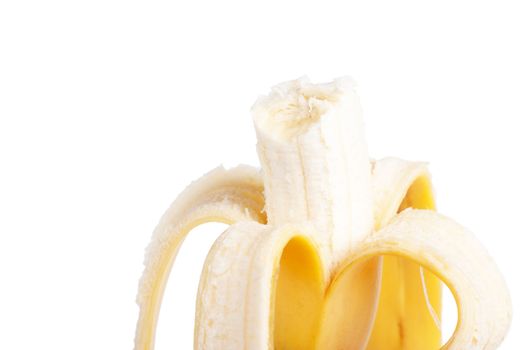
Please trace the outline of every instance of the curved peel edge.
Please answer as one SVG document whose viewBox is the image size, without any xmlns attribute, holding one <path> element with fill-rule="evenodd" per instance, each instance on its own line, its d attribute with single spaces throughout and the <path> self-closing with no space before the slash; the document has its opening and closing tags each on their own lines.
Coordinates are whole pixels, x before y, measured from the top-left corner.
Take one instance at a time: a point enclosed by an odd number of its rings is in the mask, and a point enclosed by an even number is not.
<svg viewBox="0 0 525 350">
<path fill-rule="evenodd" d="M 415 261 L 434 273 L 448 286 L 455 298 L 458 305 L 458 323 L 455 331 L 451 338 L 442 348 L 448 350 L 487 350 L 496 349 L 502 341 L 508 330 L 512 316 L 510 295 L 503 277 L 485 249 L 472 233 L 450 219 L 429 210 L 407 209 L 395 217 L 389 225 L 367 239 L 358 252 L 358 256 L 393 255 L 401 256 Z"/>
<path fill-rule="evenodd" d="M 240 221 L 250 220 L 265 223 L 263 186 L 259 170 L 249 166 L 242 165 L 228 170 L 218 167 L 191 184 L 181 193 L 164 214 L 153 233 L 151 241 L 146 251 L 144 263 L 144 271 L 139 283 L 139 289 L 137 297 L 137 303 L 140 309 L 135 338 L 135 350 L 153 349 L 158 315 L 166 282 L 179 249 L 185 237 L 194 227 L 207 222 L 220 222 L 229 224 Z"/>
</svg>

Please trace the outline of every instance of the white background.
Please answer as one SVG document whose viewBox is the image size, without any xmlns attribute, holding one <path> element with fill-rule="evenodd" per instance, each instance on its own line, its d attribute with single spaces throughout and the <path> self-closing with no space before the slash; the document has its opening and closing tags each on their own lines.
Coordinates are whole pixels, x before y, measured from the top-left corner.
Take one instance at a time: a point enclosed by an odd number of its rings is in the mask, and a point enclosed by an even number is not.
<svg viewBox="0 0 525 350">
<path fill-rule="evenodd" d="M 138 310 L 135 304 L 137 282 L 142 270 L 143 250 L 160 215 L 187 184 L 218 164 L 258 163 L 249 109 L 254 100 L 276 83 L 308 74 L 313 81 L 325 81 L 346 74 L 357 79 L 365 116 L 371 157 L 393 155 L 409 159 L 430 161 L 440 210 L 473 230 L 490 251 L 506 277 L 513 297 L 515 319 L 502 349 L 525 349 L 525 285 L 523 280 L 524 206 L 525 28 L 523 1 L 359 1 L 324 2 L 140 1 L 5 1 L 0 2 L 0 349 L 131 349 Z M 170 283 L 159 326 L 158 349 L 191 349 L 194 295 L 205 252 L 224 226 L 212 225 L 199 230 L 189 238 L 172 277 L 181 277 L 183 282 Z"/>
</svg>

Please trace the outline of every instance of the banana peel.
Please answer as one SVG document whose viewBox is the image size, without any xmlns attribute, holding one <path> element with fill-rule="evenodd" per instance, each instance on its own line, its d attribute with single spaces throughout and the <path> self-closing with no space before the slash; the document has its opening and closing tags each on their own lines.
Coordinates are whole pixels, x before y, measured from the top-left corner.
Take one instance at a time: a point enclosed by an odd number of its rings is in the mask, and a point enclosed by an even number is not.
<svg viewBox="0 0 525 350">
<path fill-rule="evenodd" d="M 503 339 L 510 324 L 512 309 L 508 290 L 502 276 L 484 248 L 468 230 L 435 211 L 430 175 L 425 164 L 392 158 L 369 162 L 358 98 L 351 79 L 339 79 L 327 84 L 312 84 L 305 78 L 277 85 L 268 96 L 261 97 L 252 109 L 262 170 L 244 166 L 228 170 L 219 167 L 189 186 L 175 201 L 158 224 L 146 253 L 145 265 L 137 300 L 140 310 L 135 339 L 135 350 L 153 349 L 157 319 L 166 282 L 178 251 L 186 235 L 199 224 L 214 221 L 232 225 L 215 241 L 204 264 L 199 287 L 195 324 L 195 349 L 329 349 L 408 350 L 437 349 L 441 346 L 440 316 L 442 283 L 449 288 L 458 305 L 458 323 L 452 336 L 440 349 L 496 349 Z"/>
</svg>

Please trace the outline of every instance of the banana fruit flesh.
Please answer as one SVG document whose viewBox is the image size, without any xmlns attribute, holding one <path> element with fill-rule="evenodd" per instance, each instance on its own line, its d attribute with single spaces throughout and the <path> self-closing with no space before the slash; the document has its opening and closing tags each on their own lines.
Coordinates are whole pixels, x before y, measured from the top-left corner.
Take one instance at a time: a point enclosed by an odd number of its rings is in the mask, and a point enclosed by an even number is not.
<svg viewBox="0 0 525 350">
<path fill-rule="evenodd" d="M 244 166 L 228 170 L 219 167 L 192 184 L 177 198 L 158 224 L 146 253 L 145 265 L 137 300 L 140 310 L 135 339 L 135 350 L 150 350 L 154 348 L 156 322 L 169 272 L 185 236 L 197 225 L 214 220 L 231 226 L 216 240 L 205 261 L 200 281 L 196 308 L 194 349 L 294 349 L 420 350 L 425 349 L 497 349 L 510 326 L 511 308 L 509 293 L 502 276 L 484 248 L 468 230 L 436 212 L 429 173 L 425 164 L 392 158 L 370 162 L 365 141 L 360 106 L 351 80 L 343 78 L 327 84 L 312 84 L 305 78 L 277 85 L 268 96 L 260 97 L 252 111 L 258 141 L 257 148 L 262 170 Z M 452 336 L 443 346 L 440 331 L 441 291 L 443 282 L 450 289 L 458 307 L 458 323 Z"/>
</svg>

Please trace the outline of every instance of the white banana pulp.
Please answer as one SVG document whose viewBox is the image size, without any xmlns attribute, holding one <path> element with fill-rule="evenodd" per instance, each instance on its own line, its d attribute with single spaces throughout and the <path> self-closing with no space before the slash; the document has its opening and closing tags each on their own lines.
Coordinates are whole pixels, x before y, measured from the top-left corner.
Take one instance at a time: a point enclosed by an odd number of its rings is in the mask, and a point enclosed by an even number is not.
<svg viewBox="0 0 525 350">
<path fill-rule="evenodd" d="M 435 212 L 430 177 L 425 164 L 392 158 L 370 162 L 364 135 L 360 105 L 351 79 L 343 78 L 327 84 L 312 84 L 305 78 L 277 85 L 268 96 L 261 97 L 252 108 L 261 170 L 244 165 L 227 171 L 219 167 L 193 183 L 177 198 L 158 224 L 148 248 L 137 300 L 140 308 L 135 340 L 135 350 L 153 350 L 158 313 L 169 272 L 185 236 L 199 224 L 215 221 L 232 225 L 217 239 L 208 255 L 200 279 L 195 324 L 195 349 L 299 350 L 318 349 L 416 350 L 439 349 L 441 345 L 440 319 L 442 282 L 448 286 L 458 305 L 458 322 L 452 337 L 440 349 L 496 349 L 506 335 L 511 319 L 510 297 L 502 276 L 484 248 L 469 231 L 453 221 Z"/>
</svg>

